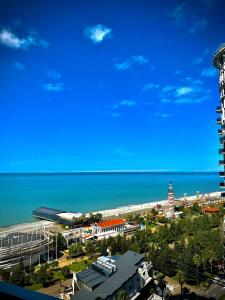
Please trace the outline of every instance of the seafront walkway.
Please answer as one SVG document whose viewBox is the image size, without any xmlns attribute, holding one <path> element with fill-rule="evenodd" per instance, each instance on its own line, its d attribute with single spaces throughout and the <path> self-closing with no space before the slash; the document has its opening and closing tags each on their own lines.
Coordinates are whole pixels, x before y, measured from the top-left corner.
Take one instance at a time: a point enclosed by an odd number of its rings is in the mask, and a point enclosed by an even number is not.
<svg viewBox="0 0 225 300">
<path fill-rule="evenodd" d="M 92 214 L 102 214 L 102 217 L 105 218 L 117 216 L 122 215 L 126 215 L 130 213 L 138 213 L 146 211 L 149 211 L 154 208 L 157 208 L 157 205 L 161 205 L 161 207 L 167 206 L 168 202 L 168 200 L 161 200 L 157 201 L 140 204 L 137 204 L 125 206 L 118 207 L 113 209 L 104 210 L 92 212 Z M 195 201 L 213 198 L 219 198 L 220 196 L 220 192 L 212 192 L 208 194 L 201 194 L 194 196 L 190 196 L 185 198 L 190 204 L 194 201 Z M 179 199 L 175 199 L 175 201 L 184 201 L 184 198 L 177 198 Z"/>
</svg>

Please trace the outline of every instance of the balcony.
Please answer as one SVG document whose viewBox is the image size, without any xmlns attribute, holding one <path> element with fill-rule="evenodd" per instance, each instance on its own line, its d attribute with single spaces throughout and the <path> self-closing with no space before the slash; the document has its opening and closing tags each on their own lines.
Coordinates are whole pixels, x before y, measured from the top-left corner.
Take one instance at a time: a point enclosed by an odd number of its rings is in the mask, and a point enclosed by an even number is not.
<svg viewBox="0 0 225 300">
<path fill-rule="evenodd" d="M 225 188 L 225 182 L 221 182 L 220 184 L 220 188 Z"/>
<path fill-rule="evenodd" d="M 221 136 L 223 137 L 220 137 L 219 141 L 220 139 L 220 143 L 225 143 L 225 136 Z"/>
<path fill-rule="evenodd" d="M 222 109 L 221 106 L 217 106 L 216 109 L 216 113 L 222 113 Z"/>
<path fill-rule="evenodd" d="M 224 134 L 223 133 L 222 129 L 218 129 L 218 134 L 220 135 Z"/>
<path fill-rule="evenodd" d="M 221 166 L 225 166 L 225 161 L 223 160 L 219 160 L 219 165 Z"/>
<path fill-rule="evenodd" d="M 225 198 L 225 192 L 222 192 L 221 195 L 222 198 Z"/>
<path fill-rule="evenodd" d="M 225 177 L 225 172 L 223 171 L 221 172 L 219 172 L 219 176 L 221 177 Z"/>
<path fill-rule="evenodd" d="M 222 119 L 221 118 L 217 118 L 217 124 L 221 125 L 222 123 Z"/>
<path fill-rule="evenodd" d="M 222 130 L 225 130 L 225 124 L 222 124 L 221 127 Z"/>
<path fill-rule="evenodd" d="M 220 154 L 224 154 L 225 156 L 225 149 L 223 148 L 221 149 L 219 149 L 218 153 Z"/>
</svg>

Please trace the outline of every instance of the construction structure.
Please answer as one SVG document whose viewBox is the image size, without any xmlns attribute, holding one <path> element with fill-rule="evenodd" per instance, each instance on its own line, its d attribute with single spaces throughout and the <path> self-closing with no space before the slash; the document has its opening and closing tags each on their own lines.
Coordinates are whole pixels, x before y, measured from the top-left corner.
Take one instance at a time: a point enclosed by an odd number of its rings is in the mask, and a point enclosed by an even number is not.
<svg viewBox="0 0 225 300">
<path fill-rule="evenodd" d="M 169 183 L 168 194 L 168 208 L 167 217 L 170 218 L 174 218 L 175 216 L 174 201 L 174 197 L 173 186 L 171 182 Z"/>
<path fill-rule="evenodd" d="M 220 115 L 217 119 L 217 124 L 220 125 L 220 129 L 218 129 L 218 133 L 220 137 L 221 150 L 220 148 L 219 150 L 219 154 L 223 155 L 223 159 L 219 160 L 219 164 L 222 168 L 223 166 L 223 171 L 220 171 L 219 174 L 223 179 L 223 180 L 220 184 L 220 188 L 225 188 L 225 180 L 224 182 L 225 174 L 225 44 L 224 44 L 218 49 L 213 57 L 213 64 L 219 71 L 219 81 L 220 101 L 220 105 L 216 107 L 216 112 Z M 225 192 L 221 192 L 221 197 L 225 197 Z"/>
<path fill-rule="evenodd" d="M 25 266 L 30 266 L 35 263 L 41 260 L 41 256 L 45 256 L 46 260 L 49 260 L 49 249 L 52 242 L 52 235 L 50 231 L 55 223 L 47 221 L 38 221 L 40 222 L 26 223 L 17 225 L 3 228 L 0 229 L 0 269 L 11 269 L 14 267 L 22 260 Z"/>
</svg>

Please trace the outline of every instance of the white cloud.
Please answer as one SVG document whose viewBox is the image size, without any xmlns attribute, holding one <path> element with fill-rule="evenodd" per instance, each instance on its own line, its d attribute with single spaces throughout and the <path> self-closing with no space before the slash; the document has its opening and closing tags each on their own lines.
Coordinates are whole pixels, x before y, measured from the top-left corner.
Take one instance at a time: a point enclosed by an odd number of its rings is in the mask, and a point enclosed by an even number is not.
<svg viewBox="0 0 225 300">
<path fill-rule="evenodd" d="M 191 63 L 191 64 L 196 65 L 198 65 L 202 63 L 203 61 L 203 57 L 196 57 Z"/>
<path fill-rule="evenodd" d="M 194 13 L 193 9 L 189 7 L 186 2 L 185 4 L 184 2 L 176 6 L 169 12 L 168 13 L 171 18 L 173 23 L 178 27 L 182 27 L 183 28 L 190 34 L 194 34 L 198 32 L 200 32 L 205 28 L 208 23 L 208 21 L 206 18 L 197 16 L 198 12 Z"/>
<path fill-rule="evenodd" d="M 132 56 L 133 61 L 139 64 L 145 64 L 149 62 L 150 61 L 146 58 L 140 55 L 138 56 Z"/>
<path fill-rule="evenodd" d="M 104 39 L 108 39 L 112 38 L 112 29 L 110 28 L 108 28 L 101 24 L 99 24 L 85 28 L 84 32 L 84 36 L 89 39 L 90 39 L 95 43 L 101 43 Z"/>
<path fill-rule="evenodd" d="M 55 70 L 50 70 L 47 72 L 47 76 L 52 79 L 55 80 L 59 80 L 61 78 L 61 74 Z"/>
<path fill-rule="evenodd" d="M 25 70 L 25 67 L 22 63 L 18 62 L 14 62 L 13 67 L 14 68 L 19 71 L 21 71 Z"/>
<path fill-rule="evenodd" d="M 124 61 L 119 63 L 115 63 L 114 66 L 115 69 L 121 71 L 130 69 L 135 65 L 143 65 L 149 63 L 149 60 L 143 56 L 141 55 L 137 55 L 139 56 L 132 56 L 128 58 Z"/>
<path fill-rule="evenodd" d="M 120 115 L 120 114 L 116 112 L 112 112 L 110 113 L 112 117 L 119 117 Z"/>
<path fill-rule="evenodd" d="M 183 87 L 179 87 L 175 90 L 177 91 L 175 92 L 177 97 L 183 96 L 189 94 L 193 92 L 193 88 L 192 87 L 182 86 Z"/>
<path fill-rule="evenodd" d="M 136 105 L 136 102 L 134 101 L 128 100 L 124 100 L 120 102 L 119 105 L 122 106 L 132 106 Z"/>
<path fill-rule="evenodd" d="M 131 68 L 131 64 L 127 62 L 122 62 L 124 63 L 118 63 L 114 64 L 115 69 L 120 70 L 126 70 Z"/>
<path fill-rule="evenodd" d="M 34 32 L 30 32 L 28 36 L 25 38 L 20 38 L 18 37 L 12 32 L 7 29 L 2 29 L 0 32 L 0 44 L 1 44 L 10 48 L 17 49 L 23 49 L 25 50 L 29 49 L 30 46 L 41 46 L 45 48 L 49 47 L 49 43 L 39 38 Z"/>
<path fill-rule="evenodd" d="M 63 91 L 64 89 L 64 84 L 62 83 L 47 83 L 49 84 L 45 84 L 43 85 L 43 89 L 44 89 L 51 92 L 56 92 Z"/>
<path fill-rule="evenodd" d="M 204 68 L 201 73 L 201 76 L 206 77 L 215 77 L 217 74 L 218 73 L 216 69 L 212 67 L 207 67 L 209 68 Z"/>
<path fill-rule="evenodd" d="M 174 24 L 178 26 L 183 25 L 186 20 L 187 16 L 187 13 L 185 11 L 185 7 L 184 3 L 181 3 L 181 4 L 173 8 L 169 13 L 170 17 L 171 17 Z"/>
<path fill-rule="evenodd" d="M 167 118 L 173 116 L 172 114 L 168 113 L 161 113 L 157 112 L 156 111 L 155 116 L 163 118 Z"/>
<path fill-rule="evenodd" d="M 180 80 L 180 83 L 183 83 L 177 86 L 171 85 L 164 86 L 160 91 L 158 91 L 157 95 L 161 102 L 161 103 L 168 104 L 194 104 L 201 103 L 201 102 L 209 100 L 211 95 L 211 90 L 208 89 L 204 87 L 204 84 L 202 80 L 198 79 L 194 79 L 191 77 L 187 77 L 185 78 Z"/>
<path fill-rule="evenodd" d="M 143 90 L 155 90 L 159 88 L 161 86 L 159 84 L 151 83 L 147 83 L 149 84 L 145 84 L 143 88 Z"/>
<path fill-rule="evenodd" d="M 171 100 L 166 98 L 162 98 L 161 101 L 163 103 L 171 103 L 172 101 Z"/>
<path fill-rule="evenodd" d="M 126 99 L 121 101 L 117 104 L 113 104 L 115 105 L 111 106 L 112 111 L 113 110 L 115 110 L 110 112 L 110 115 L 114 117 L 118 117 L 120 116 L 120 112 L 119 114 L 118 110 L 123 107 L 129 108 L 132 107 L 136 105 L 136 102 L 132 100 L 128 100 Z"/>
<path fill-rule="evenodd" d="M 170 92 L 174 90 L 176 88 L 174 86 L 168 85 L 166 86 L 161 90 L 164 92 Z"/>
<path fill-rule="evenodd" d="M 136 105 L 136 102 L 131 100 L 123 100 L 117 104 L 113 105 L 113 109 L 118 109 L 118 108 L 123 106 L 130 107 Z"/>
<path fill-rule="evenodd" d="M 207 96 L 202 96 L 204 97 L 200 97 L 192 98 L 193 97 L 180 98 L 174 101 L 176 102 L 173 103 L 178 104 L 196 104 L 200 103 L 209 99 L 209 97 Z"/>
<path fill-rule="evenodd" d="M 6 46 L 17 49 L 20 48 L 23 42 L 23 40 L 21 40 L 17 37 L 11 32 L 5 29 L 3 29 L 0 33 L 0 43 Z"/>
<path fill-rule="evenodd" d="M 195 32 L 200 32 L 205 28 L 208 23 L 208 20 L 205 18 L 199 18 L 201 19 L 194 18 L 192 21 L 192 23 L 189 28 L 188 31 L 188 33 L 193 34 L 197 33 Z"/>
</svg>

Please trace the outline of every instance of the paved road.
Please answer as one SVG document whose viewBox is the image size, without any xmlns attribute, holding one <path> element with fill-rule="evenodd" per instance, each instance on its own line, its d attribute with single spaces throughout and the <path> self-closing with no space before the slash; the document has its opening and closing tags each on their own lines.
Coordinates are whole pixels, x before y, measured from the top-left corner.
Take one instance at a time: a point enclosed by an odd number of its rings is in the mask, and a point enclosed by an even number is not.
<svg viewBox="0 0 225 300">
<path fill-rule="evenodd" d="M 221 286 L 217 284 L 215 284 L 213 283 L 209 288 L 209 289 L 205 291 L 205 296 L 208 298 L 213 297 L 218 300 L 221 296 L 225 295 L 225 286 Z"/>
</svg>

